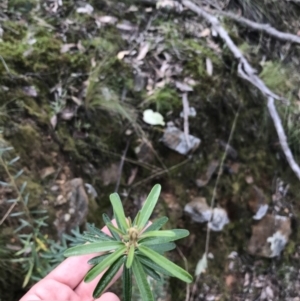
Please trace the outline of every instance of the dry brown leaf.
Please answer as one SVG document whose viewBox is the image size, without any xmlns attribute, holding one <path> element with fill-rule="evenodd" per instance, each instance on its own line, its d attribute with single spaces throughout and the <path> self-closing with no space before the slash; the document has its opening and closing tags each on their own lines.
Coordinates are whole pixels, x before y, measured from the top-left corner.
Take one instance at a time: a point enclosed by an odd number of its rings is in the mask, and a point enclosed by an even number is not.
<svg viewBox="0 0 300 301">
<path fill-rule="evenodd" d="M 247 184 L 251 184 L 254 183 L 254 180 L 252 176 L 250 175 L 248 176 L 246 176 L 245 180 Z"/>
<path fill-rule="evenodd" d="M 111 16 L 101 16 L 97 18 L 97 22 L 98 21 L 105 24 L 114 24 L 119 20 L 115 17 Z"/>
<path fill-rule="evenodd" d="M 143 60 L 146 56 L 148 52 L 150 47 L 150 43 L 148 42 L 146 42 L 142 44 L 140 48 L 139 53 L 136 59 L 138 61 Z"/>
<path fill-rule="evenodd" d="M 53 115 L 50 120 L 51 126 L 52 124 L 53 129 L 55 129 L 57 124 L 57 115 Z"/>
<path fill-rule="evenodd" d="M 193 91 L 193 88 L 187 84 L 182 82 L 176 81 L 175 84 L 176 88 L 180 90 L 182 92 L 188 92 Z"/>
<path fill-rule="evenodd" d="M 79 51 L 84 52 L 86 50 L 84 46 L 82 45 L 81 41 L 79 41 L 76 46 L 77 46 L 77 47 Z"/>
<path fill-rule="evenodd" d="M 138 28 L 129 22 L 123 21 L 125 22 L 119 23 L 117 24 L 116 27 L 121 30 L 126 31 L 133 31 L 137 29 Z"/>
<path fill-rule="evenodd" d="M 209 59 L 211 58 L 206 58 L 206 70 L 208 75 L 211 76 L 213 75 L 213 65 L 211 60 Z"/>
<path fill-rule="evenodd" d="M 88 15 L 93 14 L 91 13 L 95 10 L 94 9 L 90 4 L 86 4 L 84 5 L 86 6 L 77 8 L 76 12 L 78 13 L 85 14 L 90 14 Z"/>
<path fill-rule="evenodd" d="M 50 175 L 54 173 L 55 171 L 54 167 L 50 166 L 51 167 L 47 167 L 41 170 L 40 173 L 41 178 L 43 179 Z"/>
<path fill-rule="evenodd" d="M 76 104 L 79 106 L 82 105 L 83 101 L 82 103 L 82 100 L 74 96 L 71 96 L 71 98 L 74 102 Z"/>
<path fill-rule="evenodd" d="M 60 53 L 66 53 L 70 51 L 70 49 L 71 49 L 77 46 L 75 43 L 68 43 L 70 44 L 65 44 L 61 46 Z"/>
<path fill-rule="evenodd" d="M 200 37 L 205 37 L 209 36 L 211 31 L 209 30 L 211 29 L 207 28 L 205 29 L 200 33 Z"/>
<path fill-rule="evenodd" d="M 130 51 L 126 50 L 125 51 L 121 51 L 117 54 L 117 58 L 120 60 L 122 60 L 125 56 L 130 54 Z"/>
<path fill-rule="evenodd" d="M 130 186 L 134 181 L 136 177 L 138 171 L 138 167 L 134 167 L 136 168 L 132 168 L 131 171 L 130 177 L 128 178 L 127 185 L 128 185 Z"/>
</svg>

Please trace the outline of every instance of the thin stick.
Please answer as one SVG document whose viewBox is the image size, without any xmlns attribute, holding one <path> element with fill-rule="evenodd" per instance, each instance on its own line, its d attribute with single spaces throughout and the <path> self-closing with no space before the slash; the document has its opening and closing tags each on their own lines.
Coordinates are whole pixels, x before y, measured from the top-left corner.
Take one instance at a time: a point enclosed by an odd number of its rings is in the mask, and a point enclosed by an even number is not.
<svg viewBox="0 0 300 301">
<path fill-rule="evenodd" d="M 269 24 L 263 24 L 252 21 L 244 17 L 240 16 L 237 15 L 231 12 L 227 12 L 218 10 L 209 10 L 211 13 L 227 17 L 237 22 L 245 25 L 249 27 L 254 30 L 261 31 L 262 31 L 280 40 L 300 44 L 300 36 L 295 35 L 290 33 L 286 33 L 278 30 L 273 27 Z M 204 10 L 208 11 L 207 9 Z"/>
<path fill-rule="evenodd" d="M 6 219 L 14 208 L 18 202 L 18 200 L 14 202 L 7 211 L 3 217 L 0 222 L 0 227 Z"/>
<path fill-rule="evenodd" d="M 115 188 L 115 192 L 118 192 L 119 187 L 122 173 L 124 163 L 128 149 L 129 148 L 130 140 L 128 140 L 126 144 L 126 146 L 122 156 L 121 159 L 118 172 L 118 177 Z"/>
<path fill-rule="evenodd" d="M 238 60 L 242 70 L 249 77 L 244 77 L 260 90 L 264 95 L 268 97 L 270 96 L 278 100 L 288 103 L 286 99 L 276 94 L 269 89 L 261 79 L 257 76 L 257 72 L 248 62 L 242 53 L 239 49 L 234 43 L 224 28 L 220 24 L 217 18 L 207 12 L 202 8 L 196 5 L 192 2 L 188 0 L 182 0 L 182 4 L 194 12 L 206 19 L 211 24 L 214 29 L 224 41 L 235 57 Z"/>
<path fill-rule="evenodd" d="M 191 143 L 190 145 L 189 130 L 189 122 L 188 118 L 189 114 L 189 104 L 187 96 L 187 93 L 183 93 L 182 96 L 183 111 L 184 125 L 184 133 L 186 141 L 188 148 L 190 148 Z"/>
<path fill-rule="evenodd" d="M 274 99 L 271 97 L 268 98 L 268 104 L 267 102 L 268 109 L 275 126 L 279 139 L 281 147 L 283 151 L 290 166 L 298 178 L 300 179 L 300 170 L 299 166 L 294 159 L 293 155 L 288 145 L 287 138 L 283 128 L 281 120 L 275 106 Z"/>
<path fill-rule="evenodd" d="M 183 260 L 184 262 L 186 272 L 187 270 L 188 272 L 188 262 L 186 258 L 183 253 L 177 245 L 176 249 Z M 186 287 L 186 296 L 185 301 L 188 301 L 189 300 L 190 292 L 190 286 L 187 282 Z"/>
<path fill-rule="evenodd" d="M 217 18 L 207 12 L 202 8 L 196 5 L 188 0 L 182 0 L 182 4 L 199 15 L 205 18 L 212 26 L 219 35 L 224 41 L 235 57 L 239 60 L 238 71 L 239 76 L 243 78 L 251 83 L 259 89 L 268 99 L 268 109 L 275 126 L 279 139 L 281 147 L 291 168 L 294 172 L 298 179 L 300 180 L 300 168 L 294 159 L 293 155 L 288 145 L 286 135 L 283 128 L 279 115 L 277 111 L 274 103 L 274 99 L 288 101 L 283 98 L 273 93 L 256 74 L 255 70 L 252 67 L 248 62 L 239 49 L 233 42 L 228 34 L 220 24 Z"/>
<path fill-rule="evenodd" d="M 182 162 L 171 167 L 167 170 L 162 170 L 153 174 L 147 178 L 135 183 L 135 184 L 132 185 L 131 188 L 135 187 L 143 183 L 148 181 L 157 176 L 161 175 L 165 173 L 167 173 L 183 165 L 189 161 L 189 159 L 187 159 Z"/>
<path fill-rule="evenodd" d="M 215 185 L 213 191 L 211 200 L 210 205 L 210 209 L 213 210 L 215 203 L 215 202 L 217 191 L 218 186 L 222 171 L 225 159 L 226 159 L 229 147 L 230 147 L 231 142 L 236 126 L 241 106 L 241 103 L 240 103 L 231 128 L 230 134 L 228 140 L 226 144 L 226 147 L 222 157 L 221 162 L 219 166 L 218 173 Z M 205 252 L 206 256 L 207 256 L 209 249 L 210 234 L 211 230 L 209 226 L 207 226 L 207 230 L 205 248 Z M 196 289 L 196 286 L 200 278 L 201 274 L 199 274 L 196 278 L 192 290 L 194 293 Z M 212 215 L 211 219 L 211 221 L 213 217 Z"/>
</svg>

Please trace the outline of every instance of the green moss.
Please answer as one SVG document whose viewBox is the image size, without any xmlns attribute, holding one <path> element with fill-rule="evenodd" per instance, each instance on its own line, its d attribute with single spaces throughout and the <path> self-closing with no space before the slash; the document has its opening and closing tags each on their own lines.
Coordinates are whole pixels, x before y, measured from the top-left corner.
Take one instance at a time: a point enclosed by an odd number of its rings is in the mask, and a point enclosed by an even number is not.
<svg viewBox="0 0 300 301">
<path fill-rule="evenodd" d="M 180 97 L 180 96 L 175 90 L 175 89 L 168 86 L 165 86 L 165 87 L 157 89 L 154 92 L 147 100 L 151 103 L 155 103 L 156 108 L 156 112 L 157 110 L 163 114 L 175 109 L 178 109 L 182 107 L 182 103 Z"/>
<path fill-rule="evenodd" d="M 263 64 L 263 69 L 259 76 L 271 90 L 281 94 L 287 96 L 286 94 L 290 91 L 293 86 L 291 80 L 292 76 L 291 76 L 291 72 L 289 72 L 279 63 L 268 61 Z M 290 74 L 288 77 L 286 74 Z"/>
<path fill-rule="evenodd" d="M 10 140 L 11 143 L 21 158 L 25 160 L 29 160 L 32 159 L 31 154 L 36 151 L 40 151 L 41 149 L 41 140 L 40 136 L 38 132 L 34 127 L 29 124 L 24 124 L 26 125 L 19 125 L 16 129 L 15 127 L 15 132 L 11 135 Z"/>
<path fill-rule="evenodd" d="M 44 191 L 43 186 L 39 183 L 29 178 L 23 177 L 22 178 L 22 183 L 19 184 L 21 184 L 26 181 L 27 183 L 26 189 L 25 192 L 29 194 L 28 203 L 28 208 L 30 209 L 35 208 L 41 205 L 42 203 Z"/>
</svg>

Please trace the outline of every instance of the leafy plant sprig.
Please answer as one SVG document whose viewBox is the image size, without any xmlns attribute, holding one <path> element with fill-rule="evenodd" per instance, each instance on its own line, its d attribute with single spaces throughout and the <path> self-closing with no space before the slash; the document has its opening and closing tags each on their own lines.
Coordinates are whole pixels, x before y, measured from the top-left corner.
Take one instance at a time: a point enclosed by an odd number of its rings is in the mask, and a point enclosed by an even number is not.
<svg viewBox="0 0 300 301">
<path fill-rule="evenodd" d="M 109 236 L 92 225 L 88 225 L 88 231 L 83 234 L 83 238 L 89 243 L 72 247 L 65 251 L 64 256 L 74 256 L 102 252 L 102 254 L 93 258 L 87 262 L 94 266 L 89 270 L 84 279 L 85 282 L 89 282 L 96 278 L 101 272 L 106 271 L 97 284 L 93 293 L 93 298 L 98 298 L 107 287 L 119 270 L 123 267 L 123 277 L 122 275 L 124 300 L 131 301 L 132 275 L 133 273 L 143 301 L 154 301 L 153 295 L 147 280 L 147 275 L 157 280 L 161 279 L 160 274 L 176 277 L 183 281 L 188 283 L 192 282 L 192 276 L 186 271 L 163 256 L 164 252 L 174 249 L 176 246 L 173 241 L 180 239 L 189 235 L 188 231 L 184 229 L 160 230 L 164 224 L 168 221 L 168 217 L 161 217 L 149 225 L 149 219 L 158 200 L 161 189 L 160 185 L 156 184 L 152 189 L 143 206 L 133 221 L 129 218 L 125 217 L 124 210 L 119 196 L 116 192 L 110 195 L 110 200 L 112 205 L 117 226 L 114 226 L 106 214 L 103 215 L 103 219 L 112 236 Z"/>
</svg>

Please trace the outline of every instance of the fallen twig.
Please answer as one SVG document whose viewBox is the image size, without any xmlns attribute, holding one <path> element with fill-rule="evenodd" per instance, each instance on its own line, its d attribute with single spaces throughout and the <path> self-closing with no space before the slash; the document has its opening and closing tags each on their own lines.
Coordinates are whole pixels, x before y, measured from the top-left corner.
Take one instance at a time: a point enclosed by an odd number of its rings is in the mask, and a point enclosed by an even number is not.
<svg viewBox="0 0 300 301">
<path fill-rule="evenodd" d="M 226 144 L 225 150 L 222 157 L 219 167 L 217 175 L 216 183 L 215 183 L 210 204 L 211 211 L 214 207 L 217 194 L 217 190 L 222 173 L 222 172 L 224 165 L 225 160 L 227 156 L 228 150 L 230 146 L 237 123 L 241 107 L 241 103 L 240 103 L 233 122 L 228 140 Z M 205 253 L 207 256 L 209 249 L 210 235 L 211 229 L 208 225 L 207 227 L 205 247 Z M 200 273 L 196 278 L 193 285 L 192 289 L 193 295 L 196 291 L 196 287 L 201 275 Z M 194 301 L 194 296 L 191 296 L 190 301 Z"/>
<path fill-rule="evenodd" d="M 250 65 L 239 49 L 234 43 L 224 28 L 220 24 L 217 18 L 207 12 L 202 8 L 196 5 L 192 2 L 188 0 L 182 0 L 182 4 L 199 15 L 205 18 L 211 24 L 213 28 L 225 42 L 235 57 L 235 58 L 239 60 L 239 71 L 240 75 L 249 81 L 261 91 L 264 95 L 273 97 L 275 99 L 283 101 L 288 102 L 286 99 L 272 92 L 265 84 L 257 75 L 257 71 Z M 245 77 L 243 76 L 245 73 Z"/>
<path fill-rule="evenodd" d="M 268 97 L 268 104 L 267 104 L 269 112 L 273 121 L 279 138 L 280 144 L 288 162 L 290 166 L 298 178 L 300 179 L 300 168 L 299 166 L 296 162 L 290 149 L 288 145 L 286 134 L 285 134 L 280 117 L 276 109 L 275 105 L 274 100 L 272 97 Z"/>
<path fill-rule="evenodd" d="M 294 159 L 291 151 L 288 145 L 286 135 L 283 128 L 282 123 L 278 114 L 274 103 L 274 99 L 287 101 L 283 98 L 277 95 L 271 91 L 257 75 L 256 72 L 248 62 L 239 49 L 234 43 L 228 34 L 225 30 L 220 24 L 217 18 L 207 12 L 202 8 L 196 5 L 188 0 L 182 0 L 182 4 L 199 15 L 203 17 L 211 24 L 213 28 L 219 35 L 224 41 L 233 54 L 239 61 L 238 70 L 238 74 L 243 78 L 250 82 L 260 90 L 268 99 L 268 109 L 274 123 L 279 139 L 282 149 L 290 166 L 300 181 L 300 168 Z"/>
<path fill-rule="evenodd" d="M 300 44 L 300 36 L 299 36 L 289 33 L 282 32 L 276 29 L 269 24 L 263 24 L 255 22 L 241 16 L 239 16 L 231 12 L 227 12 L 218 10 L 210 10 L 211 13 L 221 15 L 227 17 L 231 19 L 247 26 L 255 30 L 262 31 L 280 40 Z"/>
<path fill-rule="evenodd" d="M 183 93 L 182 97 L 183 109 L 184 127 L 184 133 L 186 141 L 188 148 L 190 148 L 191 143 L 190 145 L 189 130 L 189 123 L 188 119 L 189 113 L 189 105 L 187 95 L 187 93 Z"/>
</svg>

